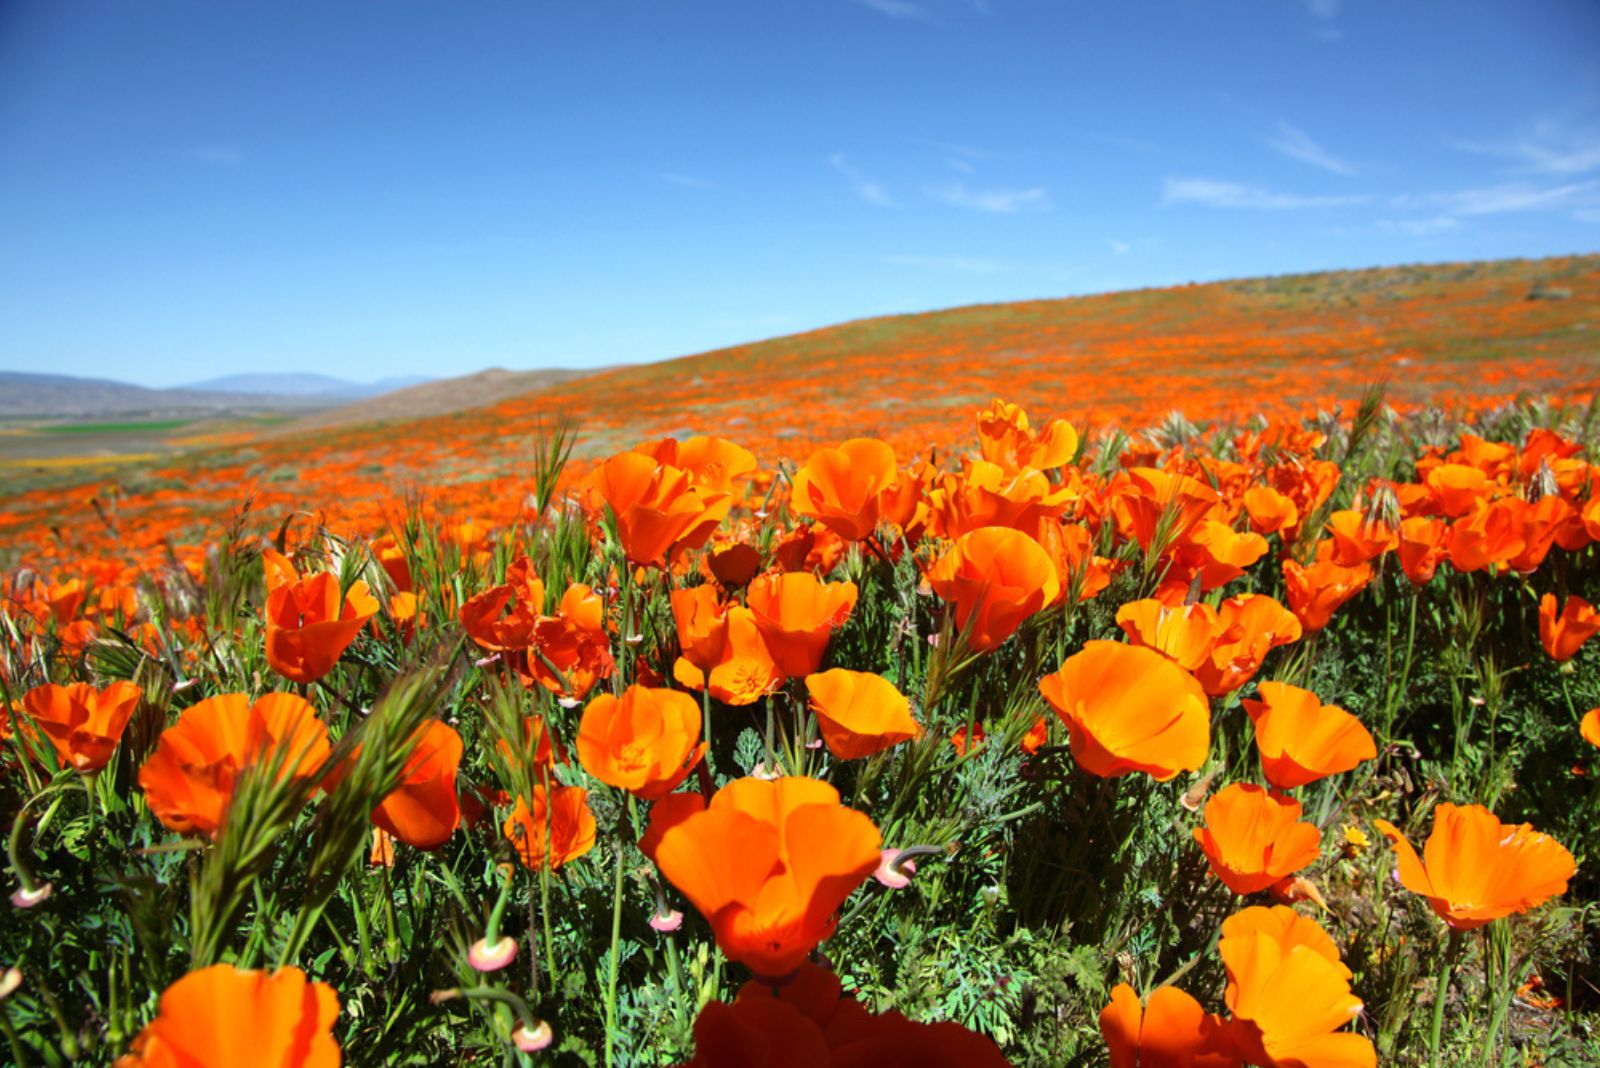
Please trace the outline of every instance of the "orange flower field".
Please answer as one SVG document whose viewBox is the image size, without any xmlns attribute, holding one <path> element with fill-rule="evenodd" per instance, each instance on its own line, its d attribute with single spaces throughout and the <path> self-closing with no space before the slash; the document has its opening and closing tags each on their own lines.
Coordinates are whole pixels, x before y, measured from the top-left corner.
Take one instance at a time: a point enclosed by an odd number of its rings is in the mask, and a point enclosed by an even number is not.
<svg viewBox="0 0 1600 1068">
<path fill-rule="evenodd" d="M 1600 256 L 1272 279 L 878 319 L 585 379 L 456 415 L 326 433 L 215 441 L 173 459 L 62 476 L 16 469 L 0 509 L 0 801 L 8 823 L 6 922 L 0 928 L 0 1048 L 15 1065 L 1023 1065 L 1310 1068 L 1600 1063 L 1600 369 L 1589 321 L 1600 304 Z"/>
</svg>

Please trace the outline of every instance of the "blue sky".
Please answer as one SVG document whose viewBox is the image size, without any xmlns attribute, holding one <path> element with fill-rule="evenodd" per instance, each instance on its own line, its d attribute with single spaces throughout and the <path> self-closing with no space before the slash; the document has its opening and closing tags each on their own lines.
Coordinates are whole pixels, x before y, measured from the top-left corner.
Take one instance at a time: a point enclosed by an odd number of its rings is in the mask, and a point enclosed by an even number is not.
<svg viewBox="0 0 1600 1068">
<path fill-rule="evenodd" d="M 104 376 L 163 386 L 239 370 L 313 370 L 356 378 L 649 361 L 877 314 L 1321 268 L 1590 251 L 1600 248 L 1600 5 L 1588 0 L 1281 0 L 807 0 L 537 3 L 0 0 L 0 368 Z"/>
</svg>

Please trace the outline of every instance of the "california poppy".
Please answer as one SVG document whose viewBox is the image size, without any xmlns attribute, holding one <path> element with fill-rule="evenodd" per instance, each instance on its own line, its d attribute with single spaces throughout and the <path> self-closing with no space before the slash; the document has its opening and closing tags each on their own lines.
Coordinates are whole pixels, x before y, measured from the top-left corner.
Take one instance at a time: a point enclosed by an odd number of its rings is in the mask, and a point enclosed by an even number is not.
<svg viewBox="0 0 1600 1068">
<path fill-rule="evenodd" d="M 727 642 L 727 604 L 721 601 L 714 587 L 703 585 L 690 588 L 679 588 L 671 591 L 669 598 L 682 654 L 693 665 L 703 671 L 709 670 L 720 661 Z"/>
<path fill-rule="evenodd" d="M 1242 896 L 1260 891 L 1316 861 L 1320 850 L 1320 832 L 1314 824 L 1300 821 L 1302 807 L 1298 801 L 1251 784 L 1234 783 L 1212 796 L 1204 807 L 1204 825 L 1192 831 L 1217 877 L 1233 892 Z"/>
<path fill-rule="evenodd" d="M 1368 1038 L 1341 1030 L 1359 1015 L 1363 1004 L 1350 991 L 1349 972 L 1319 941 L 1308 939 L 1298 927 L 1276 928 L 1276 921 L 1235 924 L 1231 936 L 1226 925 L 1218 948 L 1229 978 L 1224 1000 L 1232 1016 L 1229 1027 L 1229 1043 L 1246 1063 L 1274 1068 L 1304 1068 L 1311 1065 L 1344 1068 L 1376 1068 L 1376 1051 Z"/>
<path fill-rule="evenodd" d="M 686 657 L 679 657 L 674 665 L 673 674 L 676 681 L 692 690 L 709 689 L 710 695 L 727 704 L 741 706 L 751 704 L 765 696 L 782 683 L 784 676 L 774 659 L 759 629 L 753 611 L 743 606 L 728 608 L 725 619 L 725 638 L 719 658 L 707 673 Z"/>
<path fill-rule="evenodd" d="M 787 676 L 797 678 L 819 670 L 831 634 L 845 623 L 855 606 L 859 591 L 853 582 L 824 583 L 810 573 L 798 572 L 780 575 L 765 575 L 753 580 L 746 595 L 746 604 L 778 668 Z"/>
<path fill-rule="evenodd" d="M 1346 567 L 1319 553 L 1319 559 L 1307 567 L 1290 558 L 1282 563 L 1289 606 L 1299 620 L 1305 631 L 1318 631 L 1326 626 L 1334 611 L 1361 591 L 1371 580 L 1373 572 L 1369 563 Z"/>
<path fill-rule="evenodd" d="M 534 627 L 532 642 L 525 656 L 512 661 L 520 673 L 526 667 L 525 683 L 531 678 L 552 693 L 574 699 L 582 699 L 599 680 L 610 677 L 616 668 L 605 618 L 604 600 L 590 586 L 576 582 L 562 595 L 556 614 L 540 616 Z"/>
<path fill-rule="evenodd" d="M 356 581 L 341 598 L 338 576 L 328 571 L 282 583 L 269 593 L 266 609 L 265 648 L 268 662 L 275 671 L 294 682 L 305 684 L 318 680 L 332 668 L 345 649 L 380 607 L 363 581 Z"/>
<path fill-rule="evenodd" d="M 1502 498 L 1482 502 L 1471 512 L 1452 523 L 1445 543 L 1447 557 L 1455 571 L 1472 572 L 1483 570 L 1491 566 L 1506 567 L 1527 549 L 1522 512 L 1525 504 L 1516 498 Z"/>
<path fill-rule="evenodd" d="M 804 681 L 827 748 L 837 757 L 844 760 L 864 758 L 901 742 L 921 737 L 922 729 L 912 717 L 908 699 L 886 679 L 877 674 L 834 668 L 826 672 L 808 675 Z"/>
<path fill-rule="evenodd" d="M 1017 530 L 1001 527 L 985 527 L 960 536 L 951 548 L 931 564 L 925 574 L 929 585 L 940 598 L 954 606 L 956 626 L 967 634 L 967 649 L 984 653 L 997 647 L 1029 617 L 1055 601 L 1061 590 L 1057 569 L 1047 552 L 1033 538 Z"/>
<path fill-rule="evenodd" d="M 117 681 L 100 690 L 86 683 L 40 685 L 25 694 L 22 703 L 24 710 L 53 746 L 63 764 L 85 774 L 99 771 L 108 763 L 142 695 L 140 688 L 131 682 Z"/>
<path fill-rule="evenodd" d="M 266 1068 L 338 1068 L 343 1060 L 332 1029 L 341 1009 L 335 991 L 325 983 L 309 981 L 299 968 L 289 967 L 270 973 L 220 963 L 189 973 L 166 988 L 159 997 L 156 1017 L 134 1038 L 130 1053 L 117 1060 L 117 1068 L 182 1068 L 248 1065 Z"/>
<path fill-rule="evenodd" d="M 1204 602 L 1172 608 L 1153 597 L 1123 604 L 1116 613 L 1115 621 L 1133 644 L 1159 652 L 1191 673 L 1209 661 L 1212 649 L 1228 630 L 1215 608 Z"/>
<path fill-rule="evenodd" d="M 940 536 L 952 538 L 986 526 L 1004 526 L 1031 533 L 1043 523 L 1057 520 L 1067 505 L 1078 494 L 1070 489 L 1053 486 L 1042 472 L 1030 469 L 1019 472 L 1008 472 L 998 465 L 984 461 L 968 461 L 961 473 L 943 475 L 926 496 L 930 518 L 929 529 Z"/>
<path fill-rule="evenodd" d="M 1299 511 L 1293 499 L 1269 486 L 1257 485 L 1244 492 L 1242 500 L 1253 529 L 1260 534 L 1282 533 L 1290 541 L 1299 523 Z"/>
<path fill-rule="evenodd" d="M 641 799 L 653 801 L 672 791 L 686 778 L 705 753 L 706 745 L 700 740 L 702 719 L 698 702 L 683 692 L 632 685 L 619 697 L 603 693 L 589 702 L 583 713 L 576 742 L 579 760 L 589 773 L 606 784 L 628 791 Z"/>
<path fill-rule="evenodd" d="M 1456 930 L 1473 930 L 1507 915 L 1523 912 L 1564 891 L 1577 866 L 1571 853 L 1556 840 L 1534 830 L 1530 824 L 1504 825 L 1483 805 L 1458 806 L 1444 802 L 1434 809 L 1434 824 L 1421 858 L 1397 828 L 1382 819 L 1373 823 L 1394 844 L 1400 881 L 1407 889 L 1426 898 L 1436 913 Z"/>
<path fill-rule="evenodd" d="M 872 534 L 879 522 L 879 494 L 896 482 L 896 459 L 892 448 L 876 438 L 859 438 L 845 441 L 836 448 L 822 448 L 813 453 L 793 477 L 791 507 L 794 513 L 820 521 L 847 541 L 861 541 Z"/>
<path fill-rule="evenodd" d="M 168 828 L 181 833 L 216 834 L 221 825 L 239 773 L 282 744 L 289 758 L 281 774 L 301 778 L 315 775 L 330 752 L 328 732 L 309 703 L 294 694 L 272 693 L 251 703 L 245 694 L 225 694 L 206 699 L 183 711 L 174 725 L 161 732 L 154 750 L 139 771 L 138 779 L 152 813 Z"/>
<path fill-rule="evenodd" d="M 1072 460 L 1078 448 L 1078 435 L 1069 422 L 1059 419 L 1053 420 L 1037 431 L 1031 430 L 1027 414 L 1021 407 L 995 398 L 988 409 L 976 413 L 981 451 L 984 459 L 1011 472 L 1017 472 L 1029 468 L 1045 470 L 1064 466 Z"/>
<path fill-rule="evenodd" d="M 1337 966 L 1340 973 L 1348 980 L 1353 977 L 1351 971 L 1342 964 L 1339 948 L 1333 939 L 1320 924 L 1285 905 L 1247 907 L 1233 914 L 1223 921 L 1220 934 L 1222 938 L 1243 938 L 1258 933 L 1266 933 L 1286 951 L 1296 946 L 1304 946 L 1321 955 Z"/>
<path fill-rule="evenodd" d="M 1377 755 L 1373 737 L 1356 717 L 1336 706 L 1324 705 L 1314 692 L 1285 683 L 1268 681 L 1257 685 L 1261 700 L 1245 699 L 1243 704 L 1253 723 L 1265 778 L 1276 788 L 1288 790 L 1351 769 Z"/>
<path fill-rule="evenodd" d="M 1449 531 L 1448 525 L 1437 517 L 1413 516 L 1402 521 L 1399 529 L 1397 550 L 1403 571 L 1413 584 L 1424 585 L 1431 581 L 1438 565 L 1446 556 L 1446 541 Z"/>
<path fill-rule="evenodd" d="M 461 814 L 456 781 L 463 750 L 462 739 L 456 731 L 439 720 L 428 720 L 415 734 L 411 753 L 404 766 L 399 784 L 382 799 L 372 815 L 373 823 L 394 837 L 416 848 L 430 850 L 438 847 L 448 840 L 460 822 Z"/>
<path fill-rule="evenodd" d="M 534 626 L 544 611 L 545 588 L 530 559 L 523 555 L 518 557 L 506 568 L 505 581 L 468 599 L 460 609 L 460 620 L 467 633 L 480 647 L 492 652 L 504 652 L 525 649 L 532 642 Z"/>
<path fill-rule="evenodd" d="M 555 785 L 548 790 L 542 785 L 534 785 L 531 803 L 518 796 L 513 811 L 504 822 L 502 830 L 525 866 L 535 872 L 547 866 L 553 870 L 587 853 L 595 845 L 596 823 L 587 803 L 587 791 L 580 787 Z"/>
<path fill-rule="evenodd" d="M 1554 594 L 1546 593 L 1541 599 L 1539 610 L 1539 629 L 1541 642 L 1551 658 L 1559 662 L 1571 659 L 1588 639 L 1600 630 L 1600 615 L 1588 601 L 1576 595 L 1569 595 L 1557 613 L 1557 600 Z"/>
<path fill-rule="evenodd" d="M 645 453 L 630 451 L 611 457 L 595 471 L 591 482 L 615 518 L 617 536 L 627 560 L 641 566 L 665 566 L 671 558 L 686 549 L 699 548 L 732 506 L 730 494 L 697 486 L 687 470 L 662 463 Z"/>
<path fill-rule="evenodd" d="M 664 877 L 685 894 L 711 924 L 723 953 L 769 979 L 788 976 L 820 942 L 834 933 L 836 910 L 855 888 L 875 871 L 881 860 L 881 837 L 869 817 L 842 806 L 835 787 L 810 778 L 786 777 L 771 781 L 750 778 L 738 779 L 719 790 L 704 811 L 693 812 L 671 824 L 654 846 L 654 858 Z"/>
<path fill-rule="evenodd" d="M 1099 1025 L 1110 1054 L 1111 1068 L 1222 1068 L 1239 1065 L 1238 1059 L 1227 1054 L 1223 1020 L 1205 1011 L 1196 999 L 1177 987 L 1163 986 L 1151 991 L 1144 1005 L 1132 987 L 1121 982 L 1112 989 L 1110 1003 L 1100 1012 Z"/>
<path fill-rule="evenodd" d="M 1042 679 L 1038 688 L 1068 728 L 1072 756 L 1080 768 L 1099 777 L 1114 777 L 1138 771 L 1165 782 L 1184 770 L 1196 770 L 1206 761 L 1210 738 L 1210 709 L 1204 693 L 1194 677 L 1161 654 L 1145 648 L 1108 641 L 1089 641 L 1055 673 Z"/>
<path fill-rule="evenodd" d="M 1194 673 L 1207 695 L 1220 696 L 1233 692 L 1253 678 L 1269 652 L 1274 648 L 1298 641 L 1302 635 L 1302 627 L 1297 617 L 1276 600 L 1263 594 L 1245 593 L 1223 600 L 1216 611 L 1223 631 Z"/>
<path fill-rule="evenodd" d="M 1580 727 L 1581 736 L 1594 746 L 1600 747 L 1600 706 L 1586 713 L 1582 719 Z"/>
</svg>

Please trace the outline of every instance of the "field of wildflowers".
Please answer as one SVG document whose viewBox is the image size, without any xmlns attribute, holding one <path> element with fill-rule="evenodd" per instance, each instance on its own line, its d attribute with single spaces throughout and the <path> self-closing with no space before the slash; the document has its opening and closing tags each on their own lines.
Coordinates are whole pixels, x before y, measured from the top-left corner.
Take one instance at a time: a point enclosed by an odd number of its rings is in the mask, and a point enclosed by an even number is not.
<svg viewBox="0 0 1600 1068">
<path fill-rule="evenodd" d="M 0 931 L 0 1050 L 16 1065 L 1072 1065 L 1146 1066 L 1582 1065 L 1600 1062 L 1600 638 L 1600 373 L 1583 318 L 1600 304 L 1600 258 L 1273 280 L 877 321 L 577 382 L 485 411 L 307 439 L 222 443 L 179 464 L 11 493 L 0 516 L 0 794 L 11 896 Z"/>
</svg>

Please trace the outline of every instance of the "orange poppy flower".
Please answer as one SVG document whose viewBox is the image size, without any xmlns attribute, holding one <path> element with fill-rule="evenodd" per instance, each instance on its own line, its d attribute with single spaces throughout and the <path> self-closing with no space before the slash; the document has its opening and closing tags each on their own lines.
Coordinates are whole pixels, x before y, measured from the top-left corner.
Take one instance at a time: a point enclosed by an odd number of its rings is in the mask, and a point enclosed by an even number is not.
<svg viewBox="0 0 1600 1068">
<path fill-rule="evenodd" d="M 1071 752 L 1077 765 L 1095 776 L 1114 777 L 1137 771 L 1166 782 L 1184 770 L 1199 769 L 1209 752 L 1210 709 L 1206 697 L 1194 677 L 1154 650 L 1110 641 L 1088 641 L 1080 652 L 1068 658 L 1057 672 L 1042 679 L 1038 688 L 1068 728 Z"/>
<path fill-rule="evenodd" d="M 1281 919 L 1274 908 L 1272 916 L 1242 920 L 1244 913 L 1229 919 L 1218 947 L 1229 979 L 1224 1001 L 1231 1013 L 1228 1042 L 1245 1063 L 1273 1068 L 1376 1068 L 1375 1047 L 1365 1036 L 1339 1031 L 1359 1015 L 1363 1004 L 1349 990 L 1350 973 L 1321 940 L 1308 936 L 1303 926 Z"/>
<path fill-rule="evenodd" d="M 324 676 L 337 662 L 341 654 L 379 608 L 364 582 L 355 581 L 341 599 L 337 574 L 324 572 L 282 583 L 270 592 L 266 608 L 265 651 L 270 667 L 291 681 L 307 684 Z"/>
<path fill-rule="evenodd" d="M 1233 892 L 1242 896 L 1261 891 L 1318 859 L 1321 834 L 1315 824 L 1300 822 L 1301 803 L 1250 784 L 1235 783 L 1214 794 L 1204 807 L 1204 826 L 1193 831 L 1215 874 Z"/>
<path fill-rule="evenodd" d="M 1235 531 L 1227 522 L 1206 518 L 1192 525 L 1171 549 L 1174 566 L 1179 575 L 1200 577 L 1202 591 L 1216 589 L 1240 577 L 1267 552 L 1269 545 L 1262 535 L 1249 531 Z"/>
<path fill-rule="evenodd" d="M 531 644 L 535 625 L 543 613 L 546 595 L 545 586 L 527 556 L 519 556 L 507 567 L 504 582 L 468 599 L 461 607 L 460 620 L 468 635 L 481 647 L 492 652 L 504 652 L 525 649 Z"/>
<path fill-rule="evenodd" d="M 1514 498 L 1502 498 L 1480 505 L 1468 515 L 1455 521 L 1451 526 L 1446 543 L 1447 556 L 1453 568 L 1464 573 L 1482 570 L 1492 565 L 1498 567 L 1508 566 L 1514 558 L 1526 551 L 1522 510 L 1524 503 Z"/>
<path fill-rule="evenodd" d="M 534 785 L 532 803 L 517 797 L 513 811 L 504 822 L 502 830 L 526 868 L 537 872 L 547 865 L 552 871 L 590 851 L 595 844 L 596 824 L 587 802 L 587 791 L 581 787 L 553 786 L 548 792 L 543 785 Z"/>
<path fill-rule="evenodd" d="M 108 763 L 142 695 L 140 688 L 131 682 L 117 681 L 100 690 L 86 683 L 40 685 L 23 696 L 22 707 L 53 746 L 63 765 L 87 774 L 99 771 Z"/>
<path fill-rule="evenodd" d="M 582 699 L 599 680 L 610 677 L 616 668 L 610 649 L 610 635 L 606 629 L 604 603 L 600 595 L 584 584 L 573 584 L 562 596 L 556 616 L 540 616 L 534 628 L 532 644 L 525 657 L 519 657 L 513 662 L 520 672 L 525 664 L 527 672 L 524 682 L 530 677 L 551 693 L 576 699 Z"/>
<path fill-rule="evenodd" d="M 775 662 L 759 629 L 753 612 L 744 606 L 732 606 L 726 612 L 726 638 L 719 661 L 707 673 L 685 657 L 679 657 L 674 665 L 673 676 L 680 684 L 695 691 L 709 687 L 710 695 L 729 705 L 740 706 L 752 704 L 774 690 L 784 680 L 784 674 Z"/>
<path fill-rule="evenodd" d="M 1426 585 L 1432 578 L 1439 562 L 1445 558 L 1449 526 L 1442 520 L 1434 517 L 1414 516 L 1401 521 L 1397 550 L 1403 571 L 1413 584 Z"/>
<path fill-rule="evenodd" d="M 339 1068 L 342 1054 L 332 1030 L 341 1008 L 335 991 L 325 983 L 308 981 L 303 971 L 290 967 L 271 973 L 218 964 L 189 973 L 166 988 L 159 997 L 157 1015 L 133 1041 L 131 1052 L 118 1060 L 115 1068 L 223 1068 L 246 1065 L 268 1068 Z"/>
<path fill-rule="evenodd" d="M 281 745 L 286 746 L 289 757 L 282 774 L 302 779 L 316 774 L 331 750 L 327 730 L 309 703 L 295 694 L 275 693 L 262 696 L 252 704 L 245 694 L 225 694 L 206 699 L 183 711 L 175 724 L 162 732 L 152 753 L 141 768 L 137 779 L 152 813 L 171 831 L 215 835 L 221 827 L 238 773 Z"/>
<path fill-rule="evenodd" d="M 985 526 L 1005 526 L 1031 533 L 1043 523 L 1056 520 L 1076 494 L 1074 490 L 1054 487 L 1040 471 L 1032 470 L 1009 474 L 998 465 L 984 461 L 968 461 L 962 473 L 944 475 L 928 495 L 929 529 L 939 536 L 954 538 Z"/>
<path fill-rule="evenodd" d="M 1306 567 L 1291 558 L 1282 563 L 1289 606 L 1306 632 L 1312 632 L 1324 629 L 1334 611 L 1364 589 L 1371 580 L 1373 572 L 1369 564 L 1345 567 L 1319 554 L 1319 560 Z"/>
<path fill-rule="evenodd" d="M 541 716 L 534 715 L 524 720 L 523 743 L 522 751 L 513 753 L 511 746 L 503 739 L 496 742 L 496 749 L 510 767 L 514 775 L 520 775 L 524 770 L 523 764 L 528 764 L 526 771 L 536 779 L 543 779 L 556 763 L 566 763 L 567 756 Z"/>
<path fill-rule="evenodd" d="M 1398 544 L 1398 532 L 1385 523 L 1371 518 L 1363 509 L 1347 509 L 1334 512 L 1328 517 L 1326 531 L 1332 543 L 1332 558 L 1338 565 L 1350 567 L 1365 563 L 1395 549 Z"/>
<path fill-rule="evenodd" d="M 1407 839 L 1390 823 L 1377 819 L 1374 826 L 1394 844 L 1400 882 L 1409 890 L 1426 898 L 1433 910 L 1455 930 L 1474 930 L 1504 916 L 1521 913 L 1564 891 L 1577 866 L 1571 853 L 1556 840 L 1529 825 L 1506 826 L 1483 805 L 1458 806 L 1444 802 L 1435 808 L 1433 828 L 1420 858 Z"/>
<path fill-rule="evenodd" d="M 698 587 L 673 589 L 669 598 L 683 657 L 701 671 L 711 670 L 720 660 L 727 644 L 727 605 L 721 601 L 714 587 L 703 585 Z"/>
<path fill-rule="evenodd" d="M 372 814 L 373 823 L 392 836 L 418 849 L 431 850 L 447 842 L 461 821 L 461 816 L 456 781 L 463 750 L 463 741 L 455 730 L 438 720 L 429 720 L 418 729 L 413 747 L 397 787 L 384 797 Z"/>
<path fill-rule="evenodd" d="M 1296 946 L 1303 946 L 1319 954 L 1335 965 L 1347 981 L 1353 977 L 1351 971 L 1342 964 L 1339 948 L 1331 936 L 1314 920 L 1302 915 L 1287 905 L 1251 906 L 1236 912 L 1223 921 L 1221 928 L 1221 938 L 1246 938 L 1258 933 L 1267 934 L 1286 951 Z"/>
<path fill-rule="evenodd" d="M 757 465 L 754 455 L 738 444 L 716 436 L 696 435 L 681 441 L 669 438 L 650 445 L 637 446 L 634 451 L 653 457 L 660 463 L 688 471 L 696 485 L 715 491 L 734 492 L 755 473 Z"/>
<path fill-rule="evenodd" d="M 1580 732 L 1582 737 L 1596 747 L 1600 747 L 1600 706 L 1585 714 L 1581 721 Z"/>
<path fill-rule="evenodd" d="M 404 549 L 393 534 L 386 534 L 373 541 L 370 548 L 373 555 L 388 576 L 396 591 L 401 593 L 414 592 L 413 578 L 408 558 Z"/>
<path fill-rule="evenodd" d="M 611 457 L 593 473 L 592 484 L 615 518 L 618 539 L 628 561 L 641 566 L 664 566 L 682 550 L 699 548 L 731 508 L 732 499 L 729 493 L 706 489 L 694 484 L 691 474 L 681 468 L 661 463 L 649 455 L 631 450 Z"/>
<path fill-rule="evenodd" d="M 1289 790 L 1350 769 L 1377 756 L 1374 738 L 1356 717 L 1336 706 L 1324 705 L 1314 692 L 1285 683 L 1269 681 L 1257 685 L 1261 700 L 1245 699 L 1243 704 L 1253 723 L 1264 774 L 1270 784 L 1279 789 Z"/>
<path fill-rule="evenodd" d="M 1224 631 L 1206 659 L 1194 671 L 1207 695 L 1220 696 L 1233 692 L 1253 678 L 1271 649 L 1297 641 L 1302 637 L 1302 627 L 1297 617 L 1275 599 L 1262 594 L 1246 593 L 1224 600 L 1216 610 Z"/>
<path fill-rule="evenodd" d="M 925 579 L 942 600 L 954 606 L 956 626 L 967 635 L 967 649 L 984 653 L 997 647 L 1030 616 L 1056 601 L 1061 589 L 1058 573 L 1048 553 L 1033 538 L 1019 531 L 1002 527 L 985 527 L 960 536 L 951 548 L 929 566 Z"/>
<path fill-rule="evenodd" d="M 1114 620 L 1133 644 L 1159 652 L 1186 670 L 1193 672 L 1210 659 L 1212 648 L 1228 629 L 1214 607 L 1204 603 L 1171 608 L 1153 597 L 1125 603 L 1118 610 Z"/>
<path fill-rule="evenodd" d="M 1224 1023 L 1217 1015 L 1207 1014 L 1197 1000 L 1179 988 L 1164 985 L 1151 992 L 1144 1006 L 1131 986 L 1121 982 L 1112 989 L 1110 1002 L 1099 1014 L 1100 1029 L 1109 1051 L 1111 1068 L 1234 1068 L 1240 1063 L 1226 1051 Z"/>
<path fill-rule="evenodd" d="M 1164 526 L 1169 537 L 1175 542 L 1181 539 L 1219 503 L 1218 494 L 1208 485 L 1186 475 L 1172 473 L 1149 467 L 1136 467 L 1117 475 L 1107 494 L 1108 505 L 1122 537 L 1137 541 L 1141 548 L 1149 549 L 1158 530 Z M 1170 514 L 1172 518 L 1164 520 L 1164 514 Z"/>
<path fill-rule="evenodd" d="M 1253 530 L 1261 534 L 1282 533 L 1286 539 L 1291 539 L 1300 521 L 1299 511 L 1293 499 L 1269 486 L 1257 485 L 1245 491 L 1242 500 Z"/>
<path fill-rule="evenodd" d="M 1040 470 L 1062 467 L 1070 463 L 1077 451 L 1079 438 L 1075 430 L 1066 420 L 1053 420 L 1036 432 L 1031 430 L 1027 413 L 1020 407 L 994 398 L 989 409 L 976 412 L 981 453 L 984 459 L 1014 473 L 1029 468 Z"/>
<path fill-rule="evenodd" d="M 737 780 L 719 790 L 704 810 L 688 814 L 667 828 L 654 846 L 654 858 L 664 877 L 680 890 L 708 920 L 725 955 L 750 967 L 758 975 L 773 978 L 790 975 L 816 946 L 834 932 L 837 910 L 850 893 L 873 873 L 881 862 L 881 835 L 867 816 L 842 806 L 833 786 L 809 778 L 788 777 L 770 781 L 748 778 Z"/>
<path fill-rule="evenodd" d="M 1452 518 L 1463 516 L 1472 511 L 1482 500 L 1488 488 L 1488 476 L 1478 468 L 1460 464 L 1441 464 L 1428 471 L 1424 479 L 1439 513 Z"/>
<path fill-rule="evenodd" d="M 809 675 L 804 679 L 825 744 L 836 757 L 846 760 L 864 758 L 901 742 L 921 737 L 922 729 L 912 717 L 909 700 L 891 683 L 880 675 L 843 669 L 834 669 L 827 672 Z"/>
<path fill-rule="evenodd" d="M 1547 592 L 1541 599 L 1539 610 L 1539 630 L 1541 642 L 1548 654 L 1557 662 L 1571 659 L 1588 639 L 1600 630 L 1600 615 L 1589 602 L 1575 595 L 1568 595 L 1558 614 L 1556 596 Z"/>
<path fill-rule="evenodd" d="M 819 670 L 831 633 L 843 625 L 856 605 L 858 590 L 853 582 L 823 583 L 810 573 L 797 572 L 788 574 L 760 576 L 752 582 L 747 592 L 746 603 L 777 666 L 786 676 L 798 678 Z"/>
<path fill-rule="evenodd" d="M 577 738 L 578 760 L 589 773 L 606 784 L 623 789 L 646 801 L 653 801 L 672 791 L 685 779 L 704 754 L 707 745 L 700 741 L 702 718 L 697 700 L 679 691 L 631 685 L 620 698 L 605 693 L 590 701 L 583 713 Z"/>
<path fill-rule="evenodd" d="M 858 438 L 845 441 L 836 448 L 822 448 L 813 453 L 792 479 L 791 507 L 794 513 L 820 521 L 847 541 L 861 541 L 872 534 L 879 522 L 879 494 L 896 483 L 896 459 L 891 446 L 875 438 Z"/>
</svg>

